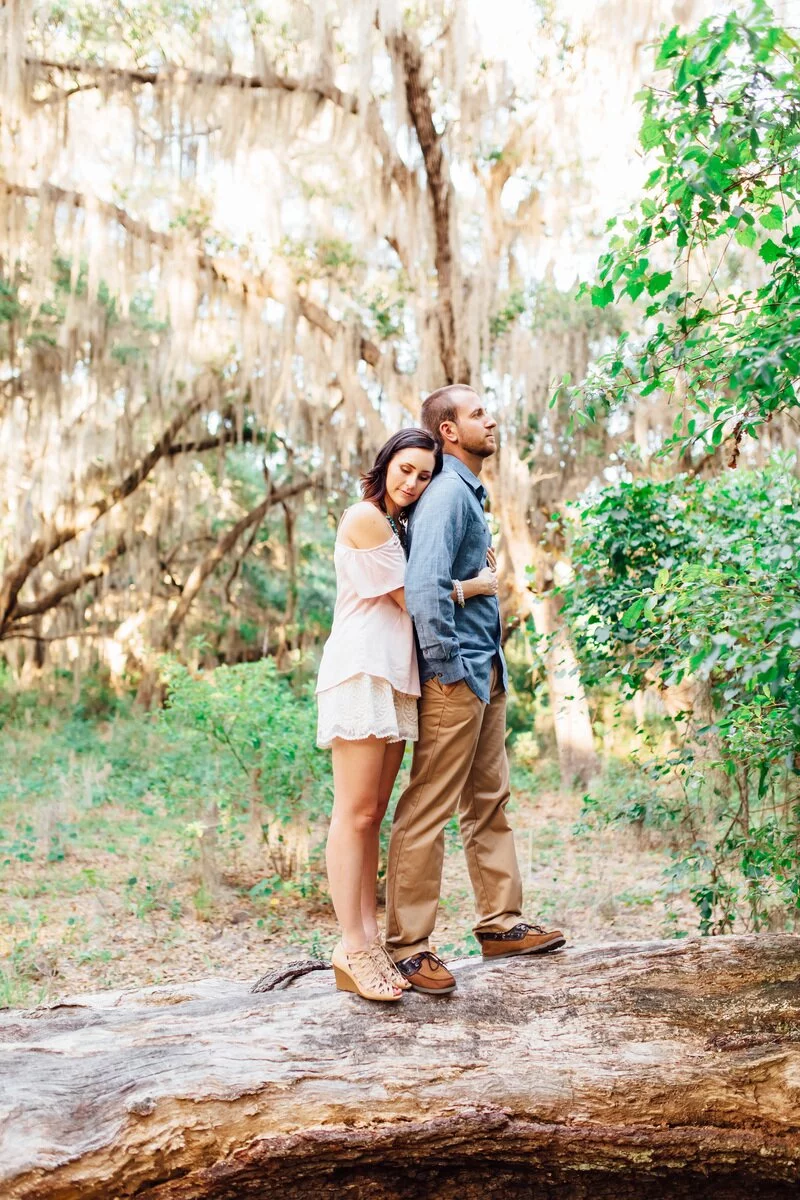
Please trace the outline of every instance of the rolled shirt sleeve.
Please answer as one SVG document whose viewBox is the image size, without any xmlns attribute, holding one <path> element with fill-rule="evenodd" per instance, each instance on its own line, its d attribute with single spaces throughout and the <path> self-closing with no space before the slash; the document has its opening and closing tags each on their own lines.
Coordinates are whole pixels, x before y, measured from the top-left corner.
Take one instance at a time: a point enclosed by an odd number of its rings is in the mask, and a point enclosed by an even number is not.
<svg viewBox="0 0 800 1200">
<path fill-rule="evenodd" d="M 421 655 L 443 683 L 454 683 L 464 678 L 466 673 L 461 655 L 454 617 L 454 602 L 451 597 L 453 585 L 453 566 L 457 550 L 463 536 L 467 517 L 466 495 L 460 483 L 443 482 L 424 501 L 414 515 L 405 583 L 406 607 L 413 620 Z"/>
</svg>

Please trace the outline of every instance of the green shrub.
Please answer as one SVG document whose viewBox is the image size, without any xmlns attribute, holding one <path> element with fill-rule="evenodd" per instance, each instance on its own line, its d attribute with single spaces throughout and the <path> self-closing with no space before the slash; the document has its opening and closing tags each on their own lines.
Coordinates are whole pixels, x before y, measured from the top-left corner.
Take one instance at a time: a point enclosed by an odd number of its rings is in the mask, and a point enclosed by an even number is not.
<svg viewBox="0 0 800 1200">
<path fill-rule="evenodd" d="M 671 830 L 680 819 L 680 807 L 657 783 L 658 775 L 634 762 L 623 763 L 613 758 L 606 763 L 603 771 L 592 784 L 592 790 L 584 796 L 577 831 L 582 832 L 617 824 L 630 824 L 638 828 Z"/>
<path fill-rule="evenodd" d="M 98 664 L 81 678 L 79 690 L 79 698 L 74 710 L 74 716 L 79 720 L 87 721 L 108 719 L 117 712 L 121 704 L 120 697 L 111 682 L 111 674 L 108 668 Z"/>
<path fill-rule="evenodd" d="M 755 930 L 776 922 L 776 907 L 792 922 L 800 910 L 800 675 L 800 485 L 789 459 L 760 472 L 739 472 L 711 480 L 679 478 L 664 482 L 637 480 L 608 489 L 577 518 L 574 542 L 575 580 L 565 591 L 565 608 L 588 685 L 603 689 L 615 683 L 624 697 L 648 686 L 685 689 L 685 712 L 674 717 L 674 748 L 647 764 L 653 780 L 669 786 L 674 819 L 683 829 L 686 851 L 676 859 L 675 872 L 692 885 L 703 932 L 723 932 L 738 923 Z M 641 819 L 637 805 L 628 819 Z"/>
<path fill-rule="evenodd" d="M 180 733 L 193 732 L 205 739 L 217 757 L 236 767 L 245 781 L 260 796 L 270 820 L 286 824 L 296 820 L 313 821 L 330 813 L 330 756 L 316 749 L 316 709 L 312 695 L 296 695 L 288 679 L 279 672 L 273 660 L 267 658 L 254 662 L 221 667 L 195 675 L 173 660 L 163 664 L 168 693 L 163 719 L 167 727 Z"/>
</svg>

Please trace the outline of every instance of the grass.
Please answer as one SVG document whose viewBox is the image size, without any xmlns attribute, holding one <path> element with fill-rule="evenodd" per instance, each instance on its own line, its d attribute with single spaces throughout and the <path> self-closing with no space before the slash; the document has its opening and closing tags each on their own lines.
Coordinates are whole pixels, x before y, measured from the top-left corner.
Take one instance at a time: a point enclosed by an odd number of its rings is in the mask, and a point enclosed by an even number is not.
<svg viewBox="0 0 800 1200">
<path fill-rule="evenodd" d="M 81 718 L 67 711 L 22 709 L 0 732 L 0 1006 L 27 1006 L 85 991 L 220 974 L 253 980 L 275 962 L 331 952 L 337 928 L 325 886 L 322 853 L 326 822 L 319 818 L 311 830 L 309 867 L 298 880 L 282 881 L 247 837 L 247 797 L 231 764 L 195 734 L 179 737 L 153 717 L 126 708 Z M 510 816 L 515 827 L 529 919 L 560 925 L 574 942 L 683 935 L 694 928 L 694 915 L 684 894 L 661 896 L 662 875 L 669 860 L 669 848 L 651 837 L 644 846 L 633 829 L 579 826 L 582 796 L 558 791 L 555 765 L 543 760 L 532 770 L 514 769 Z M 434 942 L 445 955 L 465 956 L 479 951 L 471 933 L 473 902 L 456 820 L 447 825 L 443 891 Z M 201 837 L 212 800 L 219 804 L 219 819 L 213 856 L 216 880 L 210 878 L 201 853 Z"/>
</svg>

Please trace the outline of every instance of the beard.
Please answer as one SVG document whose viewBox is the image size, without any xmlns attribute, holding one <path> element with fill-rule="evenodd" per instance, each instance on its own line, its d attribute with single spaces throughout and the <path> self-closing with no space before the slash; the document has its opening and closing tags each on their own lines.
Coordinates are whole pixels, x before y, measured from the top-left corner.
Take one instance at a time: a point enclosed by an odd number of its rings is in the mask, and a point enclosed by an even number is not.
<svg viewBox="0 0 800 1200">
<path fill-rule="evenodd" d="M 481 458 L 488 458 L 495 454 L 497 450 L 497 442 L 493 445 L 488 444 L 484 439 L 479 443 L 473 443 L 466 441 L 461 441 L 461 445 L 462 449 L 475 456 Z"/>
</svg>

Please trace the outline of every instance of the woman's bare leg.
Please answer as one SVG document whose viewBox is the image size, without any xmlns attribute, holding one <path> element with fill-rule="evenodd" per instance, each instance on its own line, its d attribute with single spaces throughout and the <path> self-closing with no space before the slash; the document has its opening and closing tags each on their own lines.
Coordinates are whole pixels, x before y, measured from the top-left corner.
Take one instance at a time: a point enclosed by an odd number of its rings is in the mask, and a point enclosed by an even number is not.
<svg viewBox="0 0 800 1200">
<path fill-rule="evenodd" d="M 375 823 L 366 843 L 362 877 L 361 908 L 362 922 L 365 934 L 370 941 L 374 939 L 378 931 L 376 892 L 379 851 L 380 827 L 387 810 L 395 780 L 401 764 L 405 747 L 405 741 L 395 743 L 386 743 L 382 769 L 378 790 Z"/>
<path fill-rule="evenodd" d="M 381 817 L 378 816 L 386 747 L 385 740 L 371 738 L 358 741 L 334 740 L 332 750 L 334 785 L 334 804 L 326 851 L 327 870 L 331 897 L 342 932 L 344 950 L 355 951 L 368 948 L 374 934 L 364 928 L 362 913 L 363 882 L 368 859 L 373 856 L 372 843 L 376 842 Z M 373 893 L 376 878 L 373 874 Z M 377 873 L 377 859 L 373 871 Z"/>
</svg>

